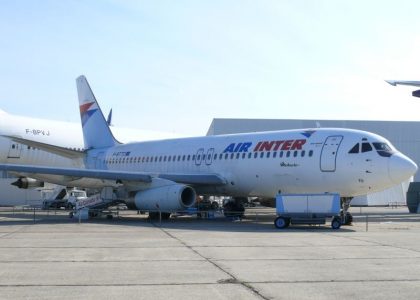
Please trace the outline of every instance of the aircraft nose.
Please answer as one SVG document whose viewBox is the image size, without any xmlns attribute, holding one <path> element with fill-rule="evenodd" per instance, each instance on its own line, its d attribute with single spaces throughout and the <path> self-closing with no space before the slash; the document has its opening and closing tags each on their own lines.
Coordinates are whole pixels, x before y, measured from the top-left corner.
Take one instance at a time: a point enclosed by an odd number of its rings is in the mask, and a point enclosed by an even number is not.
<svg viewBox="0 0 420 300">
<path fill-rule="evenodd" d="M 418 168 L 415 162 L 414 163 L 411 159 L 400 153 L 394 153 L 390 158 L 388 165 L 388 169 L 389 175 L 392 181 L 396 184 L 400 183 L 407 180 L 415 174 Z"/>
</svg>

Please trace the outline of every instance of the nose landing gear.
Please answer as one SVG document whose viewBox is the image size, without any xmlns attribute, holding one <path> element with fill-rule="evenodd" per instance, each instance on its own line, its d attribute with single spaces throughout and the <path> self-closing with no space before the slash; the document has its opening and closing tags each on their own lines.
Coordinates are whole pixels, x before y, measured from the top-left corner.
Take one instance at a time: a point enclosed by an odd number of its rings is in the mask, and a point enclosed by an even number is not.
<svg viewBox="0 0 420 300">
<path fill-rule="evenodd" d="M 341 213 L 342 225 L 344 225 L 348 226 L 352 225 L 353 219 L 353 217 L 350 212 L 348 212 L 349 207 L 350 209 L 350 203 L 352 199 L 352 197 L 345 197 L 341 198 L 341 203 L 342 209 Z"/>
</svg>

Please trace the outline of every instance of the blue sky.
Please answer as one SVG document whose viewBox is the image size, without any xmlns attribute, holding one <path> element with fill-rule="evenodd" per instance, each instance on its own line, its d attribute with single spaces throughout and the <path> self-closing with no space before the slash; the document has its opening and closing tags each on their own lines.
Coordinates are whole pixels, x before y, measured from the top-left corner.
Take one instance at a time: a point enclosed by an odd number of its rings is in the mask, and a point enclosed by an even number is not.
<svg viewBox="0 0 420 300">
<path fill-rule="evenodd" d="M 114 108 L 114 125 L 119 126 L 164 131 L 185 135 L 205 135 L 213 118 L 291 118 L 336 119 L 420 120 L 420 99 L 411 97 L 411 87 L 390 87 L 383 79 L 420 80 L 420 17 L 420 1 L 298 1 L 158 1 L 14 1 L 2 0 L 0 12 L 0 109 L 15 114 L 79 122 L 75 78 L 81 74 L 86 75 L 104 111 Z"/>
</svg>

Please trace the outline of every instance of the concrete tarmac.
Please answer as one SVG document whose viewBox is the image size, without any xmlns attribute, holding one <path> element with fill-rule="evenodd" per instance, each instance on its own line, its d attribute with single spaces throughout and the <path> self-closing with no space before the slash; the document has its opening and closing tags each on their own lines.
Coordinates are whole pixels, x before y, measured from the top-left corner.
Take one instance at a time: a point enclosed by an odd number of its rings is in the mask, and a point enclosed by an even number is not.
<svg viewBox="0 0 420 300">
<path fill-rule="evenodd" d="M 120 214 L 120 218 L 111 220 L 99 219 L 79 222 L 69 219 L 63 211 L 56 214 L 36 212 L 34 221 L 32 211 L 0 211 L 0 299 L 201 299 L 405 299 L 420 299 L 420 215 L 407 214 L 407 207 L 397 208 L 351 208 L 356 220 L 353 226 L 346 226 L 339 230 L 333 230 L 328 226 L 296 226 L 281 231 L 273 227 L 274 211 L 254 209 L 248 211 L 247 218 L 241 221 L 228 221 L 223 218 L 202 221 L 192 217 L 179 217 L 168 221 L 151 223 L 143 216 L 127 211 Z"/>
</svg>

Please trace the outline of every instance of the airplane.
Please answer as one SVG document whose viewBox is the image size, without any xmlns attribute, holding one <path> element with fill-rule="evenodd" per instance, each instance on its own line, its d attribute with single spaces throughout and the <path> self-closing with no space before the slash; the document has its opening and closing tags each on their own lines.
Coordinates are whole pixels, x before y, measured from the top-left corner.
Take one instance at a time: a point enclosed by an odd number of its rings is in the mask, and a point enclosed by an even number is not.
<svg viewBox="0 0 420 300">
<path fill-rule="evenodd" d="M 384 80 L 388 83 L 393 86 L 401 85 L 405 85 L 410 86 L 420 87 L 420 81 L 410 81 L 392 80 Z M 420 98 L 420 90 L 416 90 L 412 92 L 412 96 Z"/>
<path fill-rule="evenodd" d="M 0 169 L 21 176 L 26 176 L 63 185 L 110 190 L 130 208 L 148 212 L 155 216 L 158 210 L 167 219 L 172 212 L 182 211 L 194 205 L 197 195 L 216 195 L 231 196 L 238 201 L 244 197 L 255 197 L 272 200 L 276 194 L 338 193 L 342 198 L 344 211 L 353 197 L 383 190 L 409 179 L 417 170 L 417 164 L 400 152 L 385 138 L 369 132 L 349 129 L 331 128 L 302 129 L 171 139 L 123 144 L 116 140 L 84 75 L 76 79 L 84 143 L 83 151 L 77 151 L 38 142 L 34 143 L 22 137 L 7 136 L 16 142 L 33 146 L 58 155 L 73 156 L 76 161 L 83 160 L 83 167 L 65 167 L 7 164 L 0 164 Z"/>
</svg>

